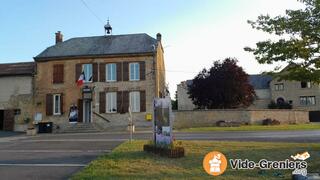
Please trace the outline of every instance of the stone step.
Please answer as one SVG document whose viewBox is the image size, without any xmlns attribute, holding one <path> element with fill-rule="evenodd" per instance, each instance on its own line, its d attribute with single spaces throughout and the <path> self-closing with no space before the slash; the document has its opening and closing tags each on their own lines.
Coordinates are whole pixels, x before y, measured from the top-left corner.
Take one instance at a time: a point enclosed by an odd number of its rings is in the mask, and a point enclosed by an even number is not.
<svg viewBox="0 0 320 180">
<path fill-rule="evenodd" d="M 100 132 L 100 129 L 95 126 L 95 124 L 91 123 L 78 123 L 76 124 L 70 124 L 59 130 L 59 133 L 76 133 L 80 132 L 78 133 L 89 132 Z"/>
</svg>

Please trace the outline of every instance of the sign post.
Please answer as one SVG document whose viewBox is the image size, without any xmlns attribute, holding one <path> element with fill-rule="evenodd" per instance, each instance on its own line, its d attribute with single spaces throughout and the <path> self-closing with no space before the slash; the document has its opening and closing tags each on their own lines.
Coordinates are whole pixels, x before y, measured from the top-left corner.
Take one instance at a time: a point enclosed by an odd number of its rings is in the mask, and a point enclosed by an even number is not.
<svg viewBox="0 0 320 180">
<path fill-rule="evenodd" d="M 168 96 L 164 98 L 155 98 L 154 101 L 154 120 L 153 124 L 154 130 L 154 142 L 156 146 L 165 146 L 171 144 L 173 139 L 172 130 L 172 121 L 173 119 L 171 105 L 171 100 L 169 96 Z"/>
</svg>

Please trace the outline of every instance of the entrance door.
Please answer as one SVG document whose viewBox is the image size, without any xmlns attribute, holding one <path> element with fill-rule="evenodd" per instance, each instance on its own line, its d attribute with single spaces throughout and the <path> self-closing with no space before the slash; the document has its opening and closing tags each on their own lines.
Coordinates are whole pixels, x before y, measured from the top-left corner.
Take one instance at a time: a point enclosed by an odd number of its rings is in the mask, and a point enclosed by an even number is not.
<svg viewBox="0 0 320 180">
<path fill-rule="evenodd" d="M 4 118 L 4 111 L 2 110 L 0 110 L 0 131 L 3 130 Z"/>
<path fill-rule="evenodd" d="M 84 106 L 83 111 L 83 122 L 86 123 L 90 123 L 91 121 L 92 112 L 92 108 L 91 106 L 92 104 L 90 100 L 83 100 L 83 108 Z"/>
<path fill-rule="evenodd" d="M 14 110 L 4 110 L 3 113 L 4 111 L 3 115 L 4 113 L 3 118 L 3 130 L 8 131 L 13 131 L 14 129 Z"/>
</svg>

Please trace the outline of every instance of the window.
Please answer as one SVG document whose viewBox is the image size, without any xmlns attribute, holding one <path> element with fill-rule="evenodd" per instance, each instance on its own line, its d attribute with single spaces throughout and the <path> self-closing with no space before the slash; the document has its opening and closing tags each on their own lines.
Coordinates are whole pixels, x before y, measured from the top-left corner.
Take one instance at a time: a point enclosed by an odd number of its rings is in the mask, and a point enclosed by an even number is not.
<svg viewBox="0 0 320 180">
<path fill-rule="evenodd" d="M 284 90 L 284 84 L 282 83 L 278 83 L 280 84 L 275 84 L 275 91 L 280 91 Z"/>
<path fill-rule="evenodd" d="M 134 112 L 140 112 L 140 92 L 130 92 L 129 96 L 130 98 L 130 103 L 131 111 Z"/>
<path fill-rule="evenodd" d="M 106 64 L 106 80 L 110 82 L 110 81 L 113 82 L 111 81 L 116 81 L 116 73 L 117 75 L 116 70 L 116 64 L 114 63 L 110 63 L 112 64 Z"/>
<path fill-rule="evenodd" d="M 106 93 L 106 112 L 109 113 L 116 113 L 117 111 L 117 93 L 115 92 L 110 92 Z"/>
<path fill-rule="evenodd" d="M 92 68 L 92 64 L 83 64 L 83 72 L 85 77 L 84 78 L 84 82 L 92 82 L 92 71 L 93 73 Z"/>
<path fill-rule="evenodd" d="M 300 96 L 300 105 L 315 105 L 316 103 L 315 96 Z"/>
<path fill-rule="evenodd" d="M 53 83 L 55 84 L 59 83 L 63 83 L 64 79 L 64 65 L 62 64 L 56 64 L 54 65 L 53 66 Z"/>
<path fill-rule="evenodd" d="M 53 97 L 53 115 L 61 115 L 61 110 L 60 106 L 61 100 L 61 95 L 59 94 L 54 94 Z"/>
<path fill-rule="evenodd" d="M 139 63 L 130 63 L 129 66 L 130 77 L 130 81 L 140 80 L 140 70 Z"/>
<path fill-rule="evenodd" d="M 306 82 L 302 81 L 301 84 L 301 88 L 311 88 L 311 82 L 309 81 L 310 82 Z"/>
</svg>

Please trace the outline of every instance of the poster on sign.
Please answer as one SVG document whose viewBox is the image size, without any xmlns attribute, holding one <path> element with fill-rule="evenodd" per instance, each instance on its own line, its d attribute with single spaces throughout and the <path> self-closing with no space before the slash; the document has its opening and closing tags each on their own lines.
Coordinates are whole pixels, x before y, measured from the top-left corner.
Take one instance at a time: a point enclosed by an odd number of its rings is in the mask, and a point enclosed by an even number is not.
<svg viewBox="0 0 320 180">
<path fill-rule="evenodd" d="M 172 131 L 172 119 L 171 101 L 170 97 L 165 97 L 167 98 L 155 98 L 154 101 L 154 124 L 153 122 L 154 128 L 154 141 L 158 146 L 167 145 L 171 143 L 173 138 Z"/>
</svg>

